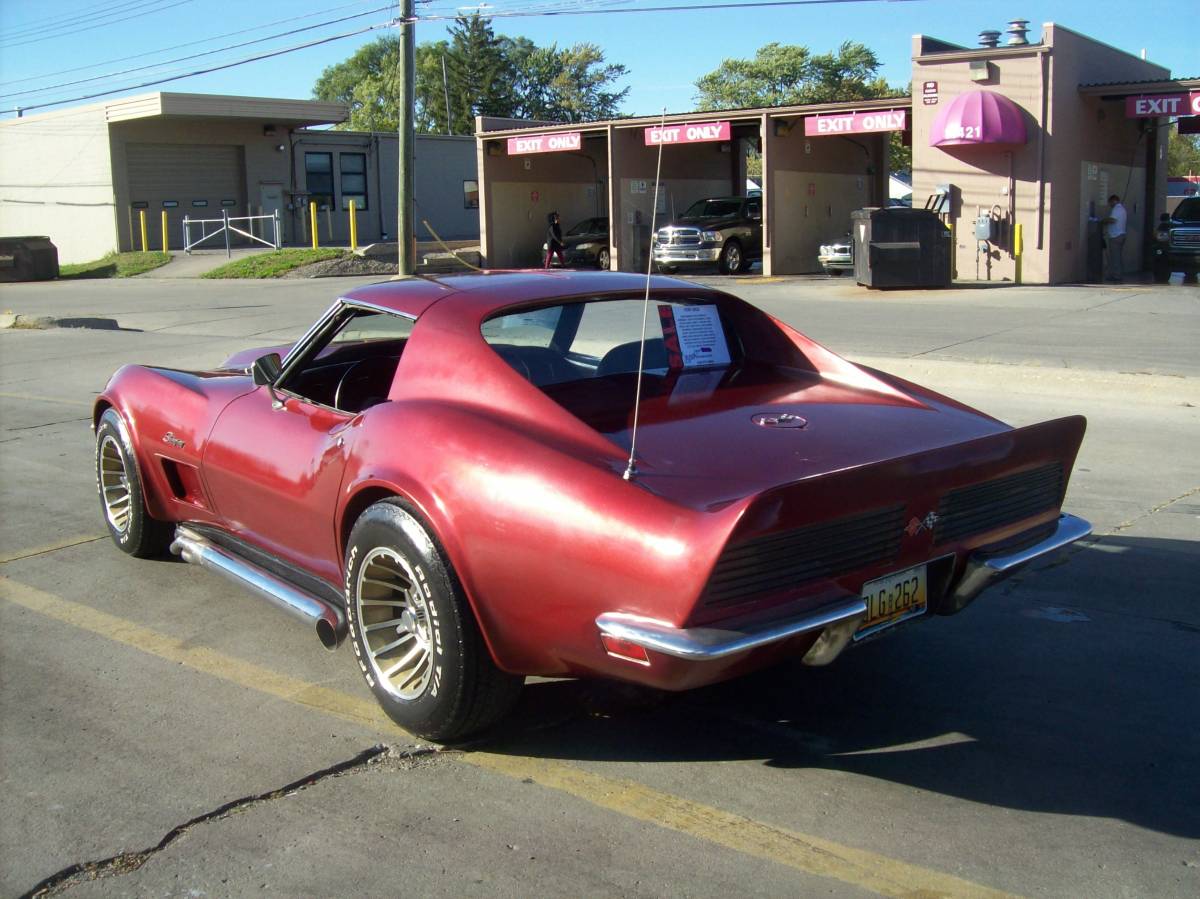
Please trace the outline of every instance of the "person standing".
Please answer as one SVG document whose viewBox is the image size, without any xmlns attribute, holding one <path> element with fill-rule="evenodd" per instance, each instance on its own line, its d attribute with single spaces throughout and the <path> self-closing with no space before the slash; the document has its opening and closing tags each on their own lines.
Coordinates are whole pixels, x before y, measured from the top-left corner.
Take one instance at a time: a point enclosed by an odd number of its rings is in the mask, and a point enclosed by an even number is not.
<svg viewBox="0 0 1200 899">
<path fill-rule="evenodd" d="M 559 215 L 555 210 L 547 215 L 548 226 L 546 236 L 546 255 L 543 268 L 550 268 L 552 258 L 556 253 L 561 266 L 566 267 L 563 237 Z"/>
<path fill-rule="evenodd" d="M 1106 282 L 1120 283 L 1123 279 L 1123 250 L 1126 237 L 1127 213 L 1117 194 L 1109 196 L 1110 214 L 1103 220 L 1105 228 L 1105 241 L 1107 253 L 1107 263 Z"/>
</svg>

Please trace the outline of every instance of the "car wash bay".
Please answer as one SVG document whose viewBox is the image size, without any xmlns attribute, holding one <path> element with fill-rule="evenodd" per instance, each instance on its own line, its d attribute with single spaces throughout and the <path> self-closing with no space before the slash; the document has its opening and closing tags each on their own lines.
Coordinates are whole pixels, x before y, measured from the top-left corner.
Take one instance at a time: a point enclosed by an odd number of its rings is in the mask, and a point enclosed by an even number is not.
<svg viewBox="0 0 1200 899">
<path fill-rule="evenodd" d="M 713 113 L 568 126 L 525 123 L 515 130 L 511 120 L 480 120 L 478 139 L 482 252 L 489 268 L 540 266 L 548 213 L 558 211 L 565 232 L 583 218 L 608 215 L 612 268 L 623 271 L 646 271 L 652 228 L 666 225 L 700 199 L 745 194 L 747 163 L 752 154 L 761 155 L 763 174 L 764 275 L 818 272 L 818 245 L 847 232 L 852 210 L 880 203 L 887 193 L 887 131 L 905 129 L 909 117 L 906 102 L 891 100 Z M 655 209 L 655 183 L 661 145 L 662 161 Z"/>
</svg>

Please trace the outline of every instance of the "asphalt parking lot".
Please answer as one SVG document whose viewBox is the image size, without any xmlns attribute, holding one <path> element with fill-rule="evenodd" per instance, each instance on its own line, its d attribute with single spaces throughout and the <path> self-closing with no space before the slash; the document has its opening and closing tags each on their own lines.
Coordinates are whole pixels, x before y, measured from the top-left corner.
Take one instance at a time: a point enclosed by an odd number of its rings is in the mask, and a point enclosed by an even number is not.
<svg viewBox="0 0 1200 899">
<path fill-rule="evenodd" d="M 379 713 L 346 648 L 327 654 L 306 629 L 206 572 L 174 561 L 135 561 L 109 545 L 95 496 L 89 408 L 110 373 L 126 361 L 204 367 L 238 350 L 295 339 L 349 280 L 230 283 L 139 279 L 0 287 L 0 311 L 92 320 L 94 327 L 0 331 L 0 895 L 102 896 L 389 895 L 1197 896 L 1200 887 L 1200 600 L 1195 586 L 1200 566 L 1200 287 L 1023 287 L 873 294 L 841 281 L 700 278 L 733 290 L 850 358 L 928 385 L 1017 425 L 1079 412 L 1090 420 L 1065 507 L 1094 523 L 1094 536 L 985 595 L 961 616 L 919 622 L 846 654 L 828 669 L 787 666 L 690 694 L 665 696 L 605 683 L 533 682 L 512 720 L 487 742 L 443 752 L 398 730 Z"/>
</svg>

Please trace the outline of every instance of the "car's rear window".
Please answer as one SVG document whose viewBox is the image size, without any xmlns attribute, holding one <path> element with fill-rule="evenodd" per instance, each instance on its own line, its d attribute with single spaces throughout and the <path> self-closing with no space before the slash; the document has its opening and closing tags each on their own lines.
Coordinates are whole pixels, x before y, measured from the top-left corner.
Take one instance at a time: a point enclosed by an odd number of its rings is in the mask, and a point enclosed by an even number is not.
<svg viewBox="0 0 1200 899">
<path fill-rule="evenodd" d="M 488 319 L 481 328 L 484 340 L 518 372 L 537 386 L 613 376 L 637 371 L 642 352 L 643 300 L 619 299 L 566 304 L 513 312 Z M 714 302 L 651 299 L 646 313 L 643 369 L 660 375 L 672 370 L 726 367 L 741 356 L 741 341 Z"/>
</svg>

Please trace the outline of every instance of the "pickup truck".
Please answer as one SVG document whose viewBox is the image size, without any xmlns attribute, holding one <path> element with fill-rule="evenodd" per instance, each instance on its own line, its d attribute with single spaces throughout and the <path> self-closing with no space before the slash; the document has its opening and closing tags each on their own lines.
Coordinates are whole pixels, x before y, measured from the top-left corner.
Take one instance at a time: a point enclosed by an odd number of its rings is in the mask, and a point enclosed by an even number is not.
<svg viewBox="0 0 1200 899">
<path fill-rule="evenodd" d="M 653 242 L 653 259 L 660 272 L 671 273 L 682 267 L 697 267 L 716 263 L 723 274 L 730 274 L 747 270 L 753 261 L 762 257 L 762 197 L 723 197 L 698 200 L 673 222 L 657 230 Z"/>
<path fill-rule="evenodd" d="M 1154 279 L 1159 283 L 1166 283 L 1173 272 L 1184 272 L 1186 282 L 1194 283 L 1200 270 L 1200 197 L 1190 197 L 1183 200 L 1172 214 L 1162 216 L 1156 232 L 1156 239 L 1152 249 Z"/>
</svg>

